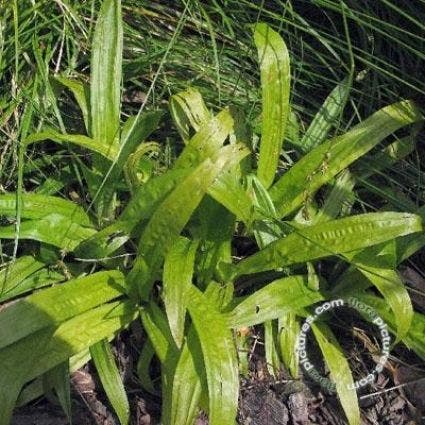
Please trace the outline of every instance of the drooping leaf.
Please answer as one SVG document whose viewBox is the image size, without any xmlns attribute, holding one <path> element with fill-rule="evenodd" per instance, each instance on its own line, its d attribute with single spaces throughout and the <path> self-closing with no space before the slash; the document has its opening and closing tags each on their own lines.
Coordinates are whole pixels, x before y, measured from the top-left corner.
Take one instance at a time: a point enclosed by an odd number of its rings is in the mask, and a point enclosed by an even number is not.
<svg viewBox="0 0 425 425">
<path fill-rule="evenodd" d="M 321 144 L 300 160 L 276 182 L 270 190 L 270 194 L 280 217 L 287 215 L 303 204 L 306 195 L 305 191 L 313 193 L 337 174 L 370 150 L 386 137 L 402 127 L 423 120 L 423 117 L 413 102 L 403 101 L 388 106 L 376 112 L 346 133 Z"/>
<path fill-rule="evenodd" d="M 293 312 L 288 312 L 281 315 L 278 320 L 278 335 L 280 352 L 283 362 L 291 374 L 293 378 L 297 378 L 299 373 L 298 364 L 298 354 L 296 350 L 298 337 L 300 330 L 300 325 L 295 313 Z"/>
<path fill-rule="evenodd" d="M 418 356 L 425 360 L 425 341 L 423 337 L 425 330 L 425 315 L 420 313 L 415 312 L 407 335 L 403 339 L 404 344 L 409 348 L 414 350 Z M 356 298 L 375 309 L 393 333 L 396 334 L 397 325 L 395 316 L 391 310 L 391 308 L 385 300 L 369 293 L 362 292 L 356 294 Z"/>
<path fill-rule="evenodd" d="M 205 371 L 200 368 L 203 367 L 202 360 L 202 351 L 193 329 L 189 333 L 180 355 L 173 378 L 173 383 L 170 419 L 172 424 L 177 425 L 192 425 L 196 418 L 203 388 L 202 389 L 201 377 L 206 382 Z"/>
<path fill-rule="evenodd" d="M 70 388 L 70 381 L 69 377 L 70 373 L 69 365 L 69 361 L 64 362 L 59 364 L 45 373 L 42 378 L 43 382 L 44 392 L 45 393 L 51 389 L 55 390 L 57 396 L 61 406 L 69 421 L 72 425 L 71 391 Z"/>
<path fill-rule="evenodd" d="M 173 389 L 172 386 L 174 373 L 179 356 L 179 351 L 174 341 L 166 316 L 155 303 L 151 302 L 145 308 L 141 310 L 141 316 L 144 327 L 159 359 L 162 366 L 161 370 L 162 392 L 162 415 L 161 419 L 163 423 L 170 423 L 170 409 Z"/>
<path fill-rule="evenodd" d="M 235 218 L 233 214 L 209 196 L 205 196 L 195 213 L 191 227 L 190 232 L 193 238 L 200 239 L 200 248 L 198 251 L 196 265 L 196 276 L 198 287 L 206 287 L 213 278 L 218 264 L 222 261 L 231 263 L 231 240 L 234 233 L 235 225 Z M 218 221 L 221 226 L 216 226 Z"/>
<path fill-rule="evenodd" d="M 39 278 L 45 277 L 47 282 L 62 280 L 63 276 L 52 271 L 50 281 L 48 278 L 48 272 L 42 274 L 38 273 L 41 270 L 47 265 L 42 262 L 37 260 L 32 256 L 26 255 L 18 258 L 16 261 L 7 263 L 0 271 L 0 302 L 1 302 L 27 291 L 38 285 L 38 284 L 43 285 L 43 282 L 39 282 Z"/>
<path fill-rule="evenodd" d="M 53 245 L 66 251 L 71 251 L 83 241 L 94 235 L 96 232 L 92 227 L 84 227 L 59 214 L 52 213 L 45 216 L 41 219 L 24 221 L 20 224 L 19 235 L 19 239 L 29 239 L 38 241 Z M 9 239 L 15 239 L 16 235 L 16 229 L 13 224 L 8 226 L 0 226 L 0 238 Z"/>
<path fill-rule="evenodd" d="M 286 266 L 364 248 L 384 242 L 400 236 L 422 231 L 422 221 L 419 216 L 412 214 L 385 212 L 383 213 L 370 213 L 334 220 L 303 228 L 296 229 L 288 236 L 271 243 L 267 247 L 255 254 L 243 260 L 236 265 L 232 277 L 274 269 Z"/>
<path fill-rule="evenodd" d="M 132 197 L 122 213 L 115 222 L 95 234 L 81 243 L 76 250 L 76 256 L 84 258 L 98 258 L 105 257 L 112 253 L 114 248 L 117 249 L 116 245 L 111 245 L 110 236 L 114 234 L 129 236 L 134 227 L 142 221 L 148 219 L 163 201 L 182 179 L 188 175 L 191 170 L 170 170 L 163 175 L 153 178 L 139 187 Z M 126 242 L 123 239 L 122 243 Z"/>
<path fill-rule="evenodd" d="M 408 332 L 413 318 L 413 308 L 410 296 L 399 275 L 395 270 L 366 266 L 362 264 L 357 264 L 358 268 L 362 274 L 366 276 L 369 281 L 379 290 L 393 311 L 396 319 L 397 329 L 397 342 L 403 339 Z"/>
<path fill-rule="evenodd" d="M 62 323 L 55 329 L 51 326 L 33 333 L 18 341 L 0 350 L 0 363 L 1 367 L 0 382 L 0 424 L 8 425 L 11 412 L 20 390 L 25 383 L 30 381 L 86 349 L 97 342 L 108 337 L 129 324 L 136 316 L 136 311 L 132 303 L 115 302 L 115 303 L 106 304 L 88 311 Z"/>
<path fill-rule="evenodd" d="M 95 139 L 82 135 L 68 134 L 62 134 L 54 130 L 50 129 L 37 133 L 30 134 L 24 141 L 25 146 L 28 146 L 33 143 L 41 142 L 47 140 L 51 140 L 57 143 L 66 145 L 67 143 L 78 146 L 99 154 L 109 160 L 113 160 L 116 156 L 118 151 L 116 147 L 97 143 Z"/>
<path fill-rule="evenodd" d="M 4 347 L 41 329 L 63 321 L 122 295 L 124 282 L 122 273 L 118 271 L 104 271 L 70 281 L 65 284 L 47 289 L 33 294 L 4 309 L 0 312 L 0 348 Z"/>
<path fill-rule="evenodd" d="M 307 287 L 307 276 L 289 276 L 291 277 L 282 278 L 275 281 L 258 290 L 235 306 L 232 311 L 227 313 L 226 316 L 230 327 L 237 328 L 244 326 L 252 326 L 269 320 L 276 319 L 289 312 L 295 312 L 300 308 L 308 306 L 322 300 L 323 296 L 317 291 L 313 291 Z"/>
<path fill-rule="evenodd" d="M 276 335 L 276 326 L 274 321 L 267 320 L 264 324 L 264 334 L 265 356 L 267 364 L 267 368 L 270 375 L 276 377 L 280 369 L 280 361 L 278 353 Z"/>
<path fill-rule="evenodd" d="M 85 212 L 80 206 L 71 201 L 57 197 L 30 193 L 22 194 L 21 219 L 41 219 L 50 214 L 57 214 L 67 218 L 67 219 L 84 226 L 88 226 L 91 224 L 89 216 Z M 0 194 L 0 215 L 14 217 L 16 213 L 16 194 Z"/>
<path fill-rule="evenodd" d="M 253 213 L 252 202 L 233 170 L 222 174 L 218 180 L 209 188 L 208 193 L 209 195 L 224 206 L 240 220 L 249 225 L 252 221 Z"/>
<path fill-rule="evenodd" d="M 107 210 L 114 197 L 113 196 L 117 185 L 120 181 L 124 166 L 131 153 L 133 153 L 136 149 L 157 127 L 162 114 L 159 112 L 150 112 L 128 118 L 123 128 L 120 141 L 121 143 L 117 155 L 112 164 L 103 178 L 101 184 L 96 193 L 100 203 L 104 204 Z"/>
</svg>

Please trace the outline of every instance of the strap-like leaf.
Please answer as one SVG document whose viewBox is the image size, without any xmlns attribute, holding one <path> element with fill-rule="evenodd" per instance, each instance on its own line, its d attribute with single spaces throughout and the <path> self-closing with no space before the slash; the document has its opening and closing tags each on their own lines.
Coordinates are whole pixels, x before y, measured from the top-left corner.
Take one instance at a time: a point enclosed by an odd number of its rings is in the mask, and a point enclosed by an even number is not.
<svg viewBox="0 0 425 425">
<path fill-rule="evenodd" d="M 90 347 L 90 352 L 103 387 L 109 400 L 115 411 L 119 419 L 121 425 L 125 425 L 129 423 L 130 410 L 126 392 L 109 343 L 108 341 L 104 339 Z"/>
<path fill-rule="evenodd" d="M 179 184 L 161 204 L 147 225 L 141 237 L 139 244 L 139 255 L 134 268 L 129 275 L 129 281 L 132 286 L 138 285 L 140 293 L 143 297 L 147 296 L 154 276 L 165 255 L 178 237 L 186 224 L 206 193 L 208 189 L 217 179 L 223 171 L 237 164 L 248 152 L 245 148 L 239 145 L 228 145 L 219 150 L 213 158 L 206 160 L 196 167 L 186 179 Z"/>
<path fill-rule="evenodd" d="M 124 282 L 122 273 L 118 271 L 104 271 L 70 281 L 65 284 L 35 293 L 11 305 L 0 312 L 0 349 L 36 331 L 54 324 L 63 321 L 122 295 Z"/>
<path fill-rule="evenodd" d="M 89 103 L 89 99 L 88 86 L 78 81 L 67 78 L 63 76 L 56 76 L 55 79 L 61 84 L 70 90 L 73 94 L 79 106 L 82 113 L 86 130 L 89 134 L 90 130 L 90 126 Z"/>
<path fill-rule="evenodd" d="M 52 271 L 44 270 L 42 274 L 38 273 L 46 266 L 44 263 L 37 260 L 31 256 L 22 256 L 15 261 L 7 264 L 0 270 L 0 302 L 4 301 L 29 290 L 38 285 L 44 285 L 43 278 L 49 283 L 62 280 L 63 276 L 56 272 Z M 49 279 L 49 274 L 51 275 Z"/>
<path fill-rule="evenodd" d="M 306 185 L 309 193 L 313 193 L 337 174 L 357 159 L 366 153 L 386 137 L 402 127 L 423 120 L 423 116 L 413 103 L 408 101 L 403 101 L 386 107 L 378 111 L 345 134 L 325 142 L 306 155 L 277 181 L 270 190 L 270 194 L 280 217 L 287 215 L 303 204 L 305 197 Z"/>
<path fill-rule="evenodd" d="M 407 335 L 403 339 L 404 344 L 415 351 L 422 359 L 425 359 L 425 341 L 424 337 L 425 331 L 425 315 L 420 313 L 414 312 L 413 320 Z M 384 299 L 368 293 L 357 293 L 355 297 L 375 309 L 388 326 L 391 331 L 395 334 L 396 332 L 396 319 L 389 305 Z"/>
<path fill-rule="evenodd" d="M 214 425 L 234 425 L 236 417 L 238 401 L 239 383 L 238 369 L 236 352 L 232 334 L 224 317 L 214 309 L 197 288 L 193 287 L 188 308 L 202 348 L 208 386 L 209 404 L 209 424 Z"/>
<path fill-rule="evenodd" d="M 284 136 L 289 113 L 290 75 L 290 63 L 288 50 L 282 38 L 265 23 L 257 23 L 254 29 L 254 39 L 258 52 L 261 74 L 262 96 L 262 132 L 258 168 L 258 177 L 267 189 L 272 184 L 275 176 Z"/>
<path fill-rule="evenodd" d="M 57 197 L 30 193 L 22 194 L 21 219 L 40 219 L 51 213 L 60 215 L 73 222 L 83 225 L 90 225 L 90 219 L 83 209 L 78 205 L 69 200 L 64 199 Z M 0 194 L 0 215 L 12 217 L 16 215 L 16 194 Z"/>
<path fill-rule="evenodd" d="M 312 323 L 312 329 L 327 364 L 336 387 L 337 392 L 342 406 L 344 410 L 350 425 L 360 425 L 360 413 L 356 391 L 354 387 L 354 382 L 348 362 L 337 340 L 331 330 L 323 323 Z"/>
<path fill-rule="evenodd" d="M 300 308 L 308 306 L 322 300 L 323 296 L 317 291 L 313 291 L 307 287 L 307 276 L 291 276 L 285 278 L 279 279 L 258 290 L 238 304 L 232 311 L 226 314 L 229 325 L 233 328 L 245 326 L 250 326 L 262 323 L 268 320 L 276 319 L 289 312 L 295 312 Z"/>
<path fill-rule="evenodd" d="M 199 242 L 194 242 L 182 237 L 175 243 L 166 257 L 164 265 L 163 286 L 163 299 L 171 331 L 178 347 L 182 346 L 184 334 L 184 327 L 188 298 L 192 284 L 192 279 L 194 268 L 195 256 Z"/>
<path fill-rule="evenodd" d="M 224 109 L 204 124 L 196 134 L 192 137 L 183 151 L 176 161 L 174 168 L 186 168 L 192 166 L 196 166 L 209 157 L 217 153 L 233 129 L 234 121 L 229 109 Z"/>
<path fill-rule="evenodd" d="M 192 328 L 184 345 L 179 359 L 176 368 L 173 379 L 172 397 L 170 418 L 173 425 L 193 425 L 197 414 L 202 392 L 202 386 L 200 372 L 201 367 L 203 367 L 202 360 L 202 351 L 193 328 Z M 206 382 L 205 372 L 202 370 L 202 380 Z M 201 362 L 201 365 L 196 365 Z"/>
<path fill-rule="evenodd" d="M 0 425 L 8 425 L 12 409 L 22 386 L 28 382 L 67 360 L 74 355 L 82 352 L 90 346 L 103 339 L 108 337 L 129 324 L 136 316 L 136 311 L 132 303 L 115 302 L 98 307 L 62 323 L 56 330 L 51 327 L 32 334 L 0 350 L 0 412 Z"/>
<path fill-rule="evenodd" d="M 104 0 L 97 21 L 93 40 L 91 62 L 90 102 L 91 122 L 91 135 L 97 145 L 107 148 L 116 143 L 119 137 L 122 62 L 123 40 L 121 9 L 121 0 Z"/>
<path fill-rule="evenodd" d="M 35 240 L 53 245 L 66 251 L 71 251 L 83 241 L 96 233 L 94 229 L 90 227 L 84 227 L 76 223 L 61 215 L 53 213 L 47 215 L 41 219 L 25 221 L 21 223 L 19 233 L 19 238 Z M 8 226 L 0 226 L 0 238 L 9 239 L 15 239 L 16 235 L 16 229 L 13 224 Z"/>
<path fill-rule="evenodd" d="M 321 144 L 328 136 L 330 130 L 338 123 L 337 119 L 341 116 L 344 108 L 348 99 L 348 95 L 351 88 L 350 79 L 346 78 L 333 89 L 314 118 L 300 142 L 300 147 L 303 153 L 308 152 L 313 148 Z"/>
<path fill-rule="evenodd" d="M 95 152 L 101 155 L 107 159 L 112 160 L 116 157 L 118 151 L 115 147 L 97 143 L 97 141 L 89 137 L 83 135 L 67 134 L 62 134 L 54 130 L 46 130 L 42 132 L 30 134 L 24 141 L 25 147 L 33 143 L 41 142 L 47 140 L 51 140 L 57 143 L 66 145 L 68 143 L 85 148 L 93 152 Z"/>
<path fill-rule="evenodd" d="M 296 229 L 288 236 L 271 243 L 267 247 L 237 264 L 234 271 L 235 275 L 247 274 L 274 269 L 294 264 L 364 248 L 384 242 L 400 236 L 422 231 L 422 220 L 418 215 L 390 212 L 370 213 L 334 220 L 300 229 Z"/>
<path fill-rule="evenodd" d="M 191 137 L 191 128 L 197 133 L 203 125 L 211 119 L 211 114 L 208 110 L 199 91 L 193 88 L 190 88 L 185 91 L 171 97 L 170 102 L 170 109 L 173 119 L 182 138 L 185 143 L 188 143 Z"/>
</svg>

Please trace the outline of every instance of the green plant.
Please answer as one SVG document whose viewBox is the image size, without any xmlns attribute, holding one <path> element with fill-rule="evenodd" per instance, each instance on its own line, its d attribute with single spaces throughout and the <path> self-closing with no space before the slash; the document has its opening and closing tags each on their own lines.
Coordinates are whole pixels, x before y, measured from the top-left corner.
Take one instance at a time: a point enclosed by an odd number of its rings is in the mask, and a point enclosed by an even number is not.
<svg viewBox="0 0 425 425">
<path fill-rule="evenodd" d="M 261 140 L 257 150 L 250 128 L 240 110 L 230 107 L 212 115 L 198 92 L 190 88 L 170 98 L 170 111 L 185 146 L 169 170 L 155 175 L 144 155 L 157 146 L 146 141 L 159 124 L 161 113 L 141 111 L 120 126 L 122 30 L 120 0 L 104 0 L 94 34 L 90 86 L 59 76 L 56 83 L 70 89 L 81 109 L 87 135 L 65 134 L 46 127 L 21 139 L 21 156 L 28 146 L 47 140 L 91 152 L 91 162 L 76 158 L 91 201 L 86 209 L 71 201 L 48 195 L 26 192 L 21 184 L 16 193 L 0 195 L 0 213 L 16 222 L 0 227 L 0 238 L 14 242 L 12 261 L 2 272 L 2 288 L 0 299 L 4 302 L 31 291 L 35 291 L 0 311 L 0 405 L 2 413 L 0 424 L 7 424 L 16 403 L 21 404 L 53 388 L 66 412 L 70 416 L 70 395 L 67 374 L 92 358 L 113 408 L 123 424 L 129 422 L 129 405 L 109 345 L 115 334 L 140 319 L 148 336 L 137 367 L 141 383 L 148 391 L 154 388 L 147 369 L 154 353 L 161 362 L 162 423 L 193 424 L 200 407 L 208 413 L 211 425 L 235 423 L 239 386 L 238 357 L 233 332 L 241 327 L 265 324 L 269 360 L 282 358 L 294 376 L 298 374 L 294 348 L 300 320 L 313 304 L 345 289 L 368 301 L 386 318 L 397 338 L 425 357 L 425 347 L 421 337 L 425 324 L 425 316 L 413 312 L 408 294 L 396 272 L 397 265 L 425 243 L 420 209 L 417 214 L 385 211 L 350 215 L 355 206 L 349 195 L 356 182 L 367 174 L 368 169 L 346 169 L 402 127 L 410 126 L 405 139 L 396 140 L 380 153 L 380 167 L 390 166 L 397 158 L 389 154 L 396 144 L 412 142 L 423 117 L 412 101 L 404 101 L 385 107 L 341 135 L 327 140 L 328 134 L 345 105 L 350 87 L 350 79 L 337 86 L 302 138 L 289 101 L 290 83 L 289 54 L 281 37 L 264 23 L 252 26 L 260 61 L 262 94 Z M 356 393 L 344 385 L 353 380 L 347 362 L 329 329 L 323 326 L 314 330 L 325 358 L 335 379 L 340 399 L 350 424 L 360 423 Z M 257 241 L 258 252 L 233 263 L 231 245 L 236 229 Z M 315 262 L 329 256 L 336 265 L 350 265 L 327 287 L 314 270 Z M 287 170 L 282 170 L 282 143 L 288 138 L 306 154 Z M 328 189 L 322 206 L 318 205 L 314 194 L 325 185 Z M 136 248 L 136 259 L 129 265 L 127 250 Z M 241 285 L 252 290 L 249 296 L 241 297 L 238 291 Z M 34 290 L 61 281 L 63 272 L 70 280 L 38 291 Z M 374 284 L 384 298 L 373 295 L 367 289 Z M 278 338 L 274 338 L 275 321 L 279 321 Z M 155 283 L 160 281 L 161 293 L 152 290 Z M 150 171 L 140 180 L 145 165 Z M 47 265 L 61 268 L 47 271 Z M 19 173 L 22 184 L 24 168 Z"/>
</svg>

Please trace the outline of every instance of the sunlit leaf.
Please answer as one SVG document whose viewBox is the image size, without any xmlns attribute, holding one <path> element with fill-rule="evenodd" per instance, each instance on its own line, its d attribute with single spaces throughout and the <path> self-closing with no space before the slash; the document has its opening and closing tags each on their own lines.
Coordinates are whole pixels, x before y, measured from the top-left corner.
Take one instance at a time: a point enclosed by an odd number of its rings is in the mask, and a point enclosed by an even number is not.
<svg viewBox="0 0 425 425">
<path fill-rule="evenodd" d="M 270 27 L 264 23 L 257 23 L 254 28 L 254 39 L 258 52 L 261 74 L 262 96 L 262 129 L 258 168 L 258 176 L 263 185 L 267 188 L 273 183 L 279 159 L 289 112 L 290 78 L 290 64 L 288 50 L 282 38 Z"/>
</svg>

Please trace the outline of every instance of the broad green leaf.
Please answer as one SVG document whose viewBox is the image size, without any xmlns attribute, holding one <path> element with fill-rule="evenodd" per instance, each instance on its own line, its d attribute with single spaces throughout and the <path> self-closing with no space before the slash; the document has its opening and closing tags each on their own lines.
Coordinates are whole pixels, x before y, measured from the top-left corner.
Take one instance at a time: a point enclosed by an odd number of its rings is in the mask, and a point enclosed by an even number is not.
<svg viewBox="0 0 425 425">
<path fill-rule="evenodd" d="M 382 213 L 371 213 L 348 217 L 294 230 L 291 234 L 270 244 L 265 248 L 257 253 L 239 262 L 235 267 L 232 277 L 275 269 L 320 258 L 361 249 L 387 241 L 397 237 L 422 231 L 422 221 L 419 216 L 412 214 L 384 212 Z"/>
<path fill-rule="evenodd" d="M 121 0 L 104 0 L 101 7 L 96 25 L 92 44 L 91 67 L 90 95 L 91 129 L 91 134 L 96 144 L 107 148 L 116 145 L 119 137 L 120 119 L 120 110 L 122 67 L 123 35 L 121 11 Z"/>
<path fill-rule="evenodd" d="M 90 347 L 90 353 L 93 360 L 104 390 L 119 419 L 121 425 L 125 425 L 129 423 L 130 409 L 126 393 L 121 376 L 116 364 L 115 359 L 108 341 L 104 339 L 98 342 Z"/>
<path fill-rule="evenodd" d="M 91 224 L 90 219 L 83 209 L 78 205 L 69 200 L 63 199 L 59 197 L 28 193 L 22 195 L 21 219 L 41 219 L 50 214 L 57 214 L 63 216 L 75 223 L 88 226 Z M 16 213 L 16 194 L 0 194 L 0 215 L 14 217 Z"/>
<path fill-rule="evenodd" d="M 228 145 L 219 150 L 214 157 L 207 159 L 194 169 L 167 197 L 158 208 L 147 225 L 140 239 L 139 245 L 138 258 L 135 265 L 129 276 L 129 281 L 131 286 L 139 288 L 139 293 L 143 298 L 148 295 L 154 276 L 164 257 L 179 235 L 206 193 L 208 189 L 227 168 L 231 168 L 247 155 L 248 151 L 239 145 Z"/>
<path fill-rule="evenodd" d="M 122 295 L 124 291 L 124 281 L 122 273 L 118 271 L 104 271 L 70 281 L 62 285 L 46 289 L 33 294 L 7 307 L 0 312 L 0 349 L 40 329 L 68 319 Z"/>
<path fill-rule="evenodd" d="M 76 250 L 76 255 L 83 258 L 98 258 L 105 257 L 113 252 L 113 248 L 118 249 L 115 245 L 111 246 L 110 236 L 114 234 L 123 235 L 129 235 L 136 225 L 143 221 L 148 219 L 163 201 L 182 179 L 188 175 L 191 170 L 169 170 L 163 175 L 151 179 L 145 184 L 139 186 L 122 213 L 117 220 L 113 223 L 82 242 Z"/>
<path fill-rule="evenodd" d="M 407 333 L 410 327 L 413 315 L 413 309 L 410 297 L 408 292 L 395 268 L 398 264 L 396 259 L 397 239 L 390 242 L 374 246 L 361 251 L 343 255 L 353 265 L 338 279 L 342 284 L 336 286 L 334 291 L 344 295 L 349 292 L 355 295 L 358 290 L 359 293 L 373 284 L 381 293 L 386 301 L 393 311 L 397 320 L 397 341 L 401 341 Z M 363 276 L 359 275 L 360 272 Z"/>
<path fill-rule="evenodd" d="M 0 271 L 0 301 L 3 301 L 9 292 L 16 290 L 17 286 L 22 284 L 29 277 L 46 266 L 43 262 L 37 260 L 33 257 L 28 255 L 29 256 L 23 256 L 14 261 L 7 263 Z"/>
<path fill-rule="evenodd" d="M 37 378 L 30 383 L 26 385 L 20 393 L 16 405 L 16 407 L 24 406 L 34 400 L 41 397 L 44 393 L 45 387 L 43 380 L 44 376 L 50 372 L 48 370 L 45 374 Z M 63 363 L 69 363 L 69 371 L 67 377 L 67 382 L 69 385 L 69 374 L 74 372 L 78 370 L 86 364 L 87 364 L 91 357 L 88 349 L 86 349 L 81 352 L 74 355 Z"/>
<path fill-rule="evenodd" d="M 137 316 L 137 311 L 134 303 L 125 301 L 119 301 L 108 303 L 87 311 L 60 324 L 53 334 L 47 345 L 45 345 L 43 354 L 39 357 L 37 356 L 32 368 L 26 377 L 26 383 L 60 363 L 65 361 L 75 355 L 82 352 L 99 341 L 112 336 L 117 332 L 126 328 Z M 5 348 L 4 352 L 18 350 L 17 346 L 25 345 L 27 340 L 35 336 L 32 335 L 19 341 L 15 344 Z M 47 332 L 43 330 L 40 332 Z"/>
<path fill-rule="evenodd" d="M 366 157 L 358 161 L 353 167 L 353 175 L 366 179 L 371 175 L 377 172 L 384 170 L 413 152 L 414 151 L 418 134 L 424 123 L 420 122 L 411 127 L 410 133 L 409 135 L 399 139 L 390 144 L 381 151 L 370 157 Z"/>
<path fill-rule="evenodd" d="M 29 239 L 38 241 L 53 245 L 66 251 L 71 251 L 83 241 L 96 233 L 95 229 L 88 227 L 84 227 L 76 223 L 61 215 L 51 213 L 41 219 L 24 221 L 20 224 L 19 235 L 19 239 Z M 16 235 L 16 228 L 14 224 L 7 226 L 0 226 L 0 238 L 9 239 L 15 239 Z"/>
<path fill-rule="evenodd" d="M 0 380 L 0 409 L 2 413 L 0 420 L 0 425 L 8 425 L 11 413 L 19 392 L 23 385 L 69 359 L 71 357 L 128 325 L 135 317 L 135 310 L 133 304 L 117 302 L 95 308 L 60 324 L 57 329 L 50 327 L 36 332 L 0 350 L 0 363 L 1 367 Z"/>
<path fill-rule="evenodd" d="M 25 147 L 33 143 L 41 142 L 47 140 L 51 140 L 57 143 L 66 145 L 68 143 L 84 148 L 101 155 L 107 159 L 112 160 L 116 157 L 118 151 L 116 147 L 98 143 L 95 139 L 83 135 L 67 134 L 62 134 L 54 130 L 46 130 L 41 132 L 30 134 L 24 141 Z"/>
<path fill-rule="evenodd" d="M 346 104 L 351 87 L 349 78 L 346 78 L 334 88 L 325 101 L 314 118 L 300 142 L 300 147 L 303 153 L 309 152 L 313 148 L 319 145 L 326 140 L 331 129 L 337 125 Z"/>
<path fill-rule="evenodd" d="M 314 291 L 308 288 L 307 283 L 307 276 L 292 276 L 279 279 L 265 286 L 243 300 L 230 312 L 226 313 L 226 318 L 230 327 L 237 328 L 244 326 L 251 326 L 262 323 L 269 320 L 276 319 L 289 312 L 295 312 L 300 308 L 308 306 L 322 300 L 323 296 L 318 291 Z"/>
<path fill-rule="evenodd" d="M 79 106 L 82 113 L 86 130 L 89 134 L 90 130 L 90 126 L 89 103 L 89 88 L 81 82 L 62 76 L 55 76 L 55 80 L 56 80 L 65 87 L 69 89 L 73 94 Z"/>
<path fill-rule="evenodd" d="M 1 413 L 0 418 L 0 425 L 10 425 L 12 414 L 14 408 L 20 391 L 25 382 L 26 377 L 33 367 L 33 362 L 38 357 L 42 355 L 44 347 L 48 342 L 52 332 L 43 331 L 25 339 L 23 343 L 11 346 L 4 350 L 0 350 L 0 409 Z"/>
<path fill-rule="evenodd" d="M 37 271 L 20 281 L 19 281 L 12 277 L 7 281 L 8 285 L 13 284 L 14 286 L 7 287 L 3 292 L 0 289 L 0 303 L 11 299 L 30 291 L 61 282 L 65 279 L 64 275 L 54 270 L 50 267 L 44 268 Z M 0 277 L 0 283 L 2 278 Z"/>
<path fill-rule="evenodd" d="M 196 270 L 196 279 L 199 287 L 206 287 L 213 278 L 218 264 L 222 261 L 230 264 L 232 251 L 231 246 L 231 242 L 234 232 L 236 220 L 233 214 L 209 196 L 205 196 L 195 213 L 190 228 L 190 233 L 194 239 L 200 239 L 200 248 L 197 253 Z M 216 226 L 219 221 L 220 226 Z"/>
<path fill-rule="evenodd" d="M 179 132 L 184 142 L 187 144 L 191 137 L 191 128 L 197 133 L 203 125 L 211 119 L 211 115 L 207 108 L 199 91 L 193 88 L 188 88 L 187 90 L 172 96 L 170 100 L 170 108 L 171 114 Z"/>
<path fill-rule="evenodd" d="M 323 323 L 312 323 L 312 329 L 316 339 L 322 352 L 327 365 L 329 369 L 341 403 L 350 425 L 360 425 L 360 413 L 356 391 L 354 387 L 354 382 L 348 362 L 337 340 L 329 328 Z"/>
<path fill-rule="evenodd" d="M 171 248 L 168 254 L 165 258 L 163 277 L 163 299 L 170 327 L 171 332 L 176 343 L 179 348 L 182 346 L 184 335 L 184 328 L 188 297 L 190 295 L 190 291 L 194 269 L 195 256 L 199 242 L 189 240 L 181 236 Z"/>
<path fill-rule="evenodd" d="M 225 317 L 214 309 L 196 287 L 192 287 L 191 297 L 188 305 L 188 309 L 201 345 L 207 378 L 209 401 L 209 424 L 214 425 L 235 425 L 238 402 L 239 384 L 237 357 L 232 334 L 228 327 Z"/>
<path fill-rule="evenodd" d="M 257 23 L 254 28 L 254 39 L 258 52 L 261 74 L 262 98 L 262 126 L 258 168 L 258 177 L 266 188 L 270 187 L 275 177 L 289 113 L 290 77 L 290 63 L 288 50 L 283 40 L 277 32 L 264 23 Z"/>
<path fill-rule="evenodd" d="M 238 179 L 236 173 L 231 170 L 227 172 L 222 174 L 218 180 L 209 188 L 208 193 L 209 195 L 224 206 L 238 218 L 246 224 L 251 224 L 253 212 L 252 201 Z"/>
<path fill-rule="evenodd" d="M 261 250 L 270 243 L 282 236 L 282 231 L 280 227 L 276 222 L 278 218 L 272 201 L 266 189 L 259 180 L 259 179 L 252 175 L 247 176 L 248 188 L 249 193 L 256 210 L 255 216 L 261 218 L 252 224 L 252 229 L 258 246 Z"/>
<path fill-rule="evenodd" d="M 302 205 L 305 200 L 305 191 L 314 192 L 357 159 L 366 153 L 382 140 L 400 128 L 413 123 L 423 120 L 423 116 L 413 103 L 409 101 L 403 101 L 388 106 L 378 111 L 343 135 L 334 138 L 322 144 L 306 155 L 299 161 L 276 182 L 270 190 L 270 194 L 280 217 L 286 216 Z"/>
<path fill-rule="evenodd" d="M 152 302 L 149 305 L 141 309 L 140 314 L 143 325 L 154 348 L 157 356 L 161 363 L 167 368 L 167 363 L 170 359 L 177 360 L 179 351 L 174 341 L 167 318 L 157 305 Z"/>
<path fill-rule="evenodd" d="M 192 137 L 178 158 L 175 163 L 174 168 L 186 168 L 191 166 L 195 166 L 201 163 L 209 157 L 216 154 L 223 144 L 233 129 L 234 121 L 229 109 L 224 109 L 202 126 L 198 132 Z"/>
</svg>

